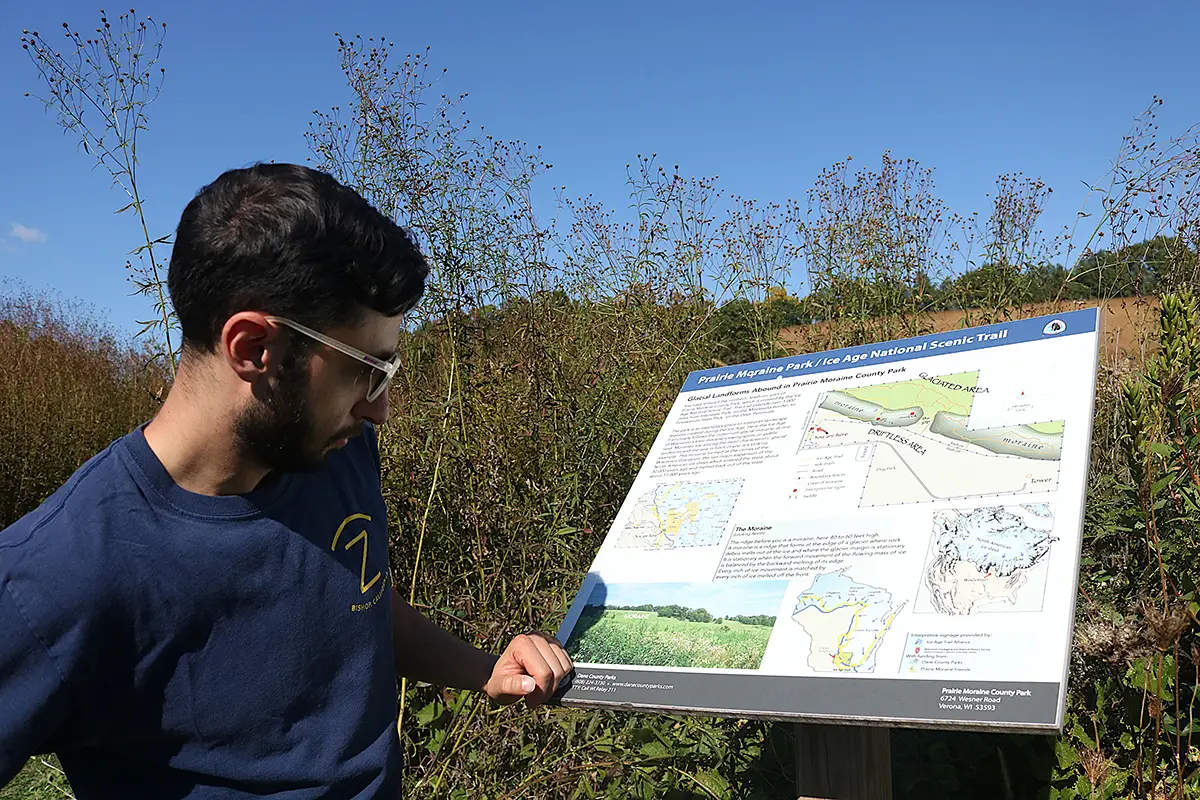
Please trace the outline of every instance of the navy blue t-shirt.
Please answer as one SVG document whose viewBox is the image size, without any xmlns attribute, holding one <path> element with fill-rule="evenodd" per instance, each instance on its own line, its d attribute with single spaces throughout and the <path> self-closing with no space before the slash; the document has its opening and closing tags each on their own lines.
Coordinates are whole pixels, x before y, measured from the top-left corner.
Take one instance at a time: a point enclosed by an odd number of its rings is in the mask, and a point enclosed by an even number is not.
<svg viewBox="0 0 1200 800">
<path fill-rule="evenodd" d="M 93 457 L 41 506 L 0 533 L 0 787 L 13 777 L 32 753 L 56 752 L 79 798 L 395 798 L 398 793 L 401 754 L 396 728 L 397 697 L 391 626 L 392 603 L 385 508 L 380 489 L 378 450 L 373 427 L 330 456 L 321 472 L 271 475 L 247 495 L 214 497 L 191 493 L 176 485 L 143 438 L 142 426 Z"/>
</svg>

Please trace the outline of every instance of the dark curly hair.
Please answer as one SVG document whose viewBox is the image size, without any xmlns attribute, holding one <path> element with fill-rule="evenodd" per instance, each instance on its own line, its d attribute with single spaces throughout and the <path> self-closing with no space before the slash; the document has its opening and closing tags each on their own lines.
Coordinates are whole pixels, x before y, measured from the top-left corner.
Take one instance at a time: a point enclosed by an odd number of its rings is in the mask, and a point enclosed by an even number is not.
<svg viewBox="0 0 1200 800">
<path fill-rule="evenodd" d="M 316 329 L 357 324 L 366 308 L 394 317 L 411 309 L 421 297 L 430 267 L 408 232 L 371 206 L 363 197 L 324 172 L 293 164 L 257 164 L 248 168 L 228 170 L 198 192 L 184 210 L 177 228 L 168 274 L 168 288 L 186 347 L 212 352 L 228 317 L 242 310 L 256 310 L 291 318 Z"/>
</svg>

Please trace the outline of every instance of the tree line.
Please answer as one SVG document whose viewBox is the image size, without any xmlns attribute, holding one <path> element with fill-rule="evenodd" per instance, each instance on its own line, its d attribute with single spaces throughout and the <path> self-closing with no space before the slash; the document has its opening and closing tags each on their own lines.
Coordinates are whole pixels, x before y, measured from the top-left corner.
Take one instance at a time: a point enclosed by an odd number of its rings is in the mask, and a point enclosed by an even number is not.
<svg viewBox="0 0 1200 800">
<path fill-rule="evenodd" d="M 692 608 L 674 604 L 661 605 L 649 604 L 639 605 L 608 605 L 603 607 L 608 610 L 656 613 L 661 617 L 668 617 L 688 621 L 706 623 L 721 623 L 725 621 L 732 621 L 750 625 L 773 627 L 776 621 L 776 615 L 728 615 L 715 617 L 704 608 Z"/>
</svg>

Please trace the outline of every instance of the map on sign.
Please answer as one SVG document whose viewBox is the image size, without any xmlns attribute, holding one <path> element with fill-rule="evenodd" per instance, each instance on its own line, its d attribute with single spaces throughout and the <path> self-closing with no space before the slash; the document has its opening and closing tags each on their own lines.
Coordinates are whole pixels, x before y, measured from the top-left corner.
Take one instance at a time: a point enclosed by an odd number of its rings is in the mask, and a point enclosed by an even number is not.
<svg viewBox="0 0 1200 800">
<path fill-rule="evenodd" d="M 1042 609 L 1046 575 L 1046 563 L 1056 538 L 1053 534 L 1054 517 L 1050 505 L 1042 503 L 939 511 L 935 516 L 930 550 L 917 600 L 917 610 L 952 615 L 965 615 L 979 612 L 1038 611 Z"/>
<path fill-rule="evenodd" d="M 625 496 L 557 633 L 577 667 L 562 703 L 596 708 L 831 723 L 1062 733 L 1075 614 L 1100 338 L 1100 311 L 1095 308 L 690 372 Z"/>
<path fill-rule="evenodd" d="M 992 390 L 979 382 L 979 370 L 954 374 L 934 375 L 923 372 L 914 380 L 834 390 L 822 394 L 808 418 L 801 449 L 867 446 L 870 463 L 859 504 L 864 507 L 1015 494 L 1032 491 L 1052 491 L 1057 488 L 1065 423 L 1061 420 L 1041 422 L 1014 420 L 1012 424 L 982 428 L 971 427 L 970 416 L 976 397 Z"/>
<path fill-rule="evenodd" d="M 708 482 L 678 482 L 662 484 L 645 493 L 636 502 L 615 544 L 619 548 L 665 549 L 714 546 L 720 543 L 743 483 L 740 479 Z"/>
<path fill-rule="evenodd" d="M 815 672 L 873 672 L 880 645 L 905 603 L 894 603 L 892 594 L 886 590 L 856 582 L 842 570 L 817 576 L 809 588 L 799 595 L 791 618 L 805 630 L 812 642 L 807 663 Z"/>
</svg>

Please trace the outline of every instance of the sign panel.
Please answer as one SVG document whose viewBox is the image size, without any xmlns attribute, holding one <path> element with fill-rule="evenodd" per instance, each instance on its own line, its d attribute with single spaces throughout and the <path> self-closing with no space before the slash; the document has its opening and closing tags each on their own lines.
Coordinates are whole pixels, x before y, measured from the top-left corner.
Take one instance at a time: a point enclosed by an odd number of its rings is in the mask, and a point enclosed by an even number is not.
<svg viewBox="0 0 1200 800">
<path fill-rule="evenodd" d="M 687 378 L 558 633 L 578 668 L 563 704 L 754 718 L 1061 732 L 1078 571 L 1099 342 L 1099 308 L 695 373 Z"/>
</svg>

